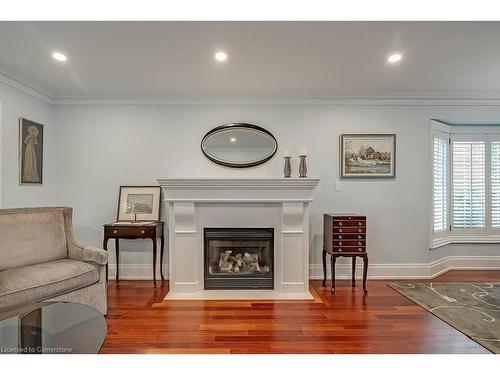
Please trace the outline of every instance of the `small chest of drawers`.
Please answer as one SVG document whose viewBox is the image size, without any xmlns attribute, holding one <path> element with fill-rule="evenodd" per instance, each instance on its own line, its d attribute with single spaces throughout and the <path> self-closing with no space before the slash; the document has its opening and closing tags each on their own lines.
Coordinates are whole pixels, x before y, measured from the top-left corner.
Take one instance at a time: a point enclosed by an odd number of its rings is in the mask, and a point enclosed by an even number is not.
<svg viewBox="0 0 500 375">
<path fill-rule="evenodd" d="M 324 214 L 323 251 L 323 270 L 324 272 L 323 285 L 326 285 L 326 256 L 328 253 L 331 257 L 332 277 L 332 292 L 335 292 L 335 266 L 336 258 L 340 256 L 348 257 L 352 257 L 352 285 L 355 286 L 355 271 L 356 257 L 362 257 L 364 262 L 363 283 L 363 288 L 366 293 L 366 277 L 368 261 L 366 242 L 367 224 L 366 216 L 357 214 L 333 213 L 331 214 Z"/>
<path fill-rule="evenodd" d="M 366 252 L 366 216 L 356 215 L 344 215 L 324 214 L 324 243 L 326 251 L 330 253 L 362 253 Z"/>
</svg>

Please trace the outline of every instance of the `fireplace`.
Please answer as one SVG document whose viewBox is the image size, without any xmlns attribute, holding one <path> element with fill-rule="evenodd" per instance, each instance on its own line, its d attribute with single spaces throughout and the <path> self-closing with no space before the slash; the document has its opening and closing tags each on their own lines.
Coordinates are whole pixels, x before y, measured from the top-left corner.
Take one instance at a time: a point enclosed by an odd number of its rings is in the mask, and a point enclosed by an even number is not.
<svg viewBox="0 0 500 375">
<path fill-rule="evenodd" d="M 313 299 L 309 289 L 309 255 L 310 251 L 309 224 L 309 206 L 313 199 L 313 191 L 320 180 L 308 178 L 167 178 L 158 180 L 163 189 L 163 198 L 168 205 L 169 261 L 168 269 L 169 281 L 169 290 L 166 300 L 262 300 Z M 264 279 L 256 278 L 244 283 L 247 288 L 251 285 L 251 289 L 234 289 L 237 282 L 241 285 L 243 275 L 218 275 L 208 272 L 208 242 L 225 233 L 215 232 L 205 238 L 205 228 L 215 228 L 229 232 L 226 228 L 274 228 L 260 233 L 264 240 L 271 244 L 269 258 L 269 273 L 258 275 Z M 212 262 L 217 266 L 220 261 L 220 252 Z M 269 289 L 253 289 L 262 283 Z M 232 289 L 207 289 L 216 287 Z"/>
<path fill-rule="evenodd" d="M 274 228 L 204 228 L 204 290 L 264 289 L 274 289 Z"/>
</svg>

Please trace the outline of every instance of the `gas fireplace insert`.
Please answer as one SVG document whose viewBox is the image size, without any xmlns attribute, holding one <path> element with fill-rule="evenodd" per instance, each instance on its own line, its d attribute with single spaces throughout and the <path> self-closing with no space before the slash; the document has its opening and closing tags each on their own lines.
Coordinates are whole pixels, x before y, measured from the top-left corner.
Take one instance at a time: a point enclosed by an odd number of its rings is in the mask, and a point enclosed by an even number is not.
<svg viewBox="0 0 500 375">
<path fill-rule="evenodd" d="M 274 289 L 274 228 L 204 228 L 204 286 L 206 290 L 221 289 Z"/>
</svg>

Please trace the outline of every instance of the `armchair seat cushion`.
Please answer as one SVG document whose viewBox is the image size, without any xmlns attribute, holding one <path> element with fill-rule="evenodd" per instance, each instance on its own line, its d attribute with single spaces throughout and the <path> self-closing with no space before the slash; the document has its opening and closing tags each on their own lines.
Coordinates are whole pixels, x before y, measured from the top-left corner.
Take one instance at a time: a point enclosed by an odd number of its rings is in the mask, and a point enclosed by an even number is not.
<svg viewBox="0 0 500 375">
<path fill-rule="evenodd" d="M 60 295 L 96 283 L 99 279 L 99 273 L 97 267 L 91 264 L 69 259 L 60 259 L 44 263 L 18 267 L 0 271 L 0 307 L 11 306 L 19 304 L 30 303 L 40 301 Z"/>
</svg>

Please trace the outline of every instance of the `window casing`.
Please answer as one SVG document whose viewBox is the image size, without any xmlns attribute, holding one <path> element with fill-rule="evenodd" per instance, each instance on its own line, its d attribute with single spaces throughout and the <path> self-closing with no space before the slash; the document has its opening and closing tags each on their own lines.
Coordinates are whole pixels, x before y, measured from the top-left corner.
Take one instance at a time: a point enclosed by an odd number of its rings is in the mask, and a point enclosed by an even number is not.
<svg viewBox="0 0 500 375">
<path fill-rule="evenodd" d="M 432 177 L 433 195 L 432 193 L 433 213 L 433 229 L 434 233 L 442 233 L 448 231 L 448 151 L 448 135 L 440 132 L 435 132 L 433 135 L 432 148 L 433 161 L 432 166 L 433 170 Z"/>
<path fill-rule="evenodd" d="M 500 126 L 444 126 L 440 123 L 438 127 L 433 125 L 431 136 L 431 249 L 453 242 L 470 243 L 495 243 L 500 242 Z"/>
<path fill-rule="evenodd" d="M 452 231 L 472 229 L 483 229 L 487 227 L 486 218 L 486 149 L 487 142 L 486 135 L 468 134 L 451 134 L 451 173 L 452 177 L 451 181 L 452 217 Z"/>
</svg>

